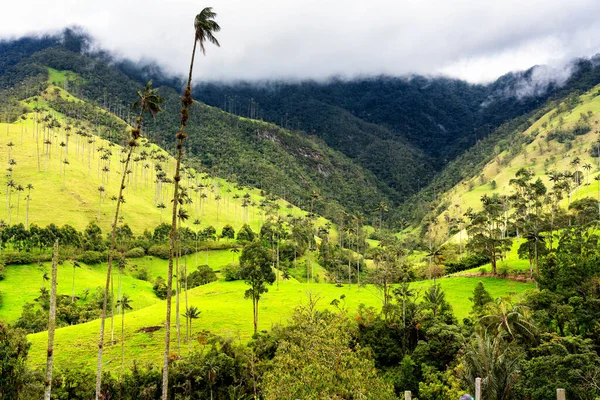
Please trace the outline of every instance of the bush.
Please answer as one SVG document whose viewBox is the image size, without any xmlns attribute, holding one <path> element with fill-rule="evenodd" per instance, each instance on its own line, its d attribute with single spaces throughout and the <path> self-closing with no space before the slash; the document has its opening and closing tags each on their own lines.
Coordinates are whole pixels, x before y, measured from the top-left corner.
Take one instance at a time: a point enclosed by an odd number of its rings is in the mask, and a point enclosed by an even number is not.
<svg viewBox="0 0 600 400">
<path fill-rule="evenodd" d="M 148 281 L 150 280 L 150 277 L 147 269 L 148 268 L 142 267 L 138 269 L 134 275 L 135 278 L 139 280 Z"/>
<path fill-rule="evenodd" d="M 507 263 L 503 262 L 500 262 L 497 268 L 497 272 L 500 276 L 504 277 L 508 276 L 511 271 L 510 267 Z"/>
<path fill-rule="evenodd" d="M 197 269 L 188 275 L 187 284 L 187 288 L 192 288 L 212 282 L 217 280 L 217 277 L 214 271 L 207 265 L 199 265 Z"/>
<path fill-rule="evenodd" d="M 461 258 L 463 259 L 458 261 L 452 262 L 446 262 L 445 265 L 446 274 L 449 274 L 475 268 L 483 265 L 489 262 L 489 258 L 487 256 L 479 254 L 472 254 Z"/>
<path fill-rule="evenodd" d="M 165 279 L 159 276 L 157 278 L 153 287 L 153 290 L 156 296 L 161 299 L 165 299 L 167 295 L 167 287 Z"/>
<path fill-rule="evenodd" d="M 163 259 L 169 259 L 170 253 L 170 247 L 167 245 L 153 245 L 155 246 L 151 246 L 148 250 L 148 254 Z"/>
<path fill-rule="evenodd" d="M 76 260 L 85 264 L 90 265 L 98 264 L 102 262 L 107 260 L 107 253 L 103 252 L 93 251 L 86 251 L 76 256 Z"/>
<path fill-rule="evenodd" d="M 240 278 L 239 274 L 240 272 L 240 268 L 239 263 L 236 263 L 232 262 L 221 268 L 221 273 L 225 281 L 232 281 L 239 280 Z"/>
<path fill-rule="evenodd" d="M 145 256 L 145 251 L 143 248 L 139 247 L 135 247 L 126 252 L 125 255 L 126 258 L 140 258 Z"/>
<path fill-rule="evenodd" d="M 35 256 L 31 253 L 25 252 L 6 252 L 2 254 L 1 261 L 3 265 L 20 265 L 36 263 L 38 261 L 47 261 L 51 259 L 51 255 L 45 254 Z"/>
</svg>

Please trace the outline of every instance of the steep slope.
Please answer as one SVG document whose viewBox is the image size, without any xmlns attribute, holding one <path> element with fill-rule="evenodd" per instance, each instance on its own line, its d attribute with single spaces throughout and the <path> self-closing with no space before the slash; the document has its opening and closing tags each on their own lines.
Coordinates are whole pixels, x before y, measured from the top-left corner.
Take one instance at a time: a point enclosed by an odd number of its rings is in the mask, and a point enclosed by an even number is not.
<svg viewBox="0 0 600 400">
<path fill-rule="evenodd" d="M 0 124 L 3 139 L 0 143 L 0 163 L 10 169 L 3 193 L 6 201 L 0 203 L 0 215 L 6 224 L 69 224 L 81 230 L 91 221 L 95 221 L 106 231 L 110 226 L 122 172 L 123 148 L 113 142 L 120 141 L 128 128 L 125 122 L 114 115 L 74 97 L 62 88 L 51 85 L 39 95 L 21 101 L 21 108 L 27 112 L 16 123 Z M 183 184 L 190 190 L 192 204 L 187 206 L 191 217 L 185 224 L 196 229 L 192 221 L 201 220 L 201 228 L 212 224 L 217 230 L 230 223 L 236 230 L 247 222 L 256 230 L 260 227 L 265 211 L 259 206 L 265 198 L 258 189 L 246 188 L 188 168 Z M 174 161 L 166 151 L 144 140 L 142 145 L 136 151 L 131 171 L 126 182 L 125 201 L 122 217 L 137 235 L 167 219 L 165 213 L 172 191 L 168 177 L 173 175 Z M 283 212 L 299 216 L 306 213 L 282 200 L 277 200 Z M 60 81 L 66 79 L 64 74 L 51 69 L 49 78 Z"/>
<path fill-rule="evenodd" d="M 395 193 L 371 172 L 340 153 L 331 149 L 322 140 L 297 132 L 291 132 L 265 122 L 238 117 L 198 103 L 193 106 L 192 119 L 189 129 L 190 139 L 186 154 L 188 162 L 199 170 L 205 170 L 224 178 L 229 177 L 244 185 L 252 185 L 283 197 L 306 209 L 313 207 L 318 212 L 332 217 L 344 210 L 354 213 L 371 214 L 378 202 L 389 200 Z M 128 107 L 134 100 L 141 83 L 132 79 L 120 69 L 127 70 L 123 65 L 114 64 L 103 54 L 81 54 L 71 51 L 61 43 L 33 53 L 10 67 L 25 78 L 30 67 L 39 73 L 39 65 L 50 67 L 59 71 L 72 71 L 71 75 L 55 83 L 61 87 L 66 88 L 77 96 L 126 120 L 130 117 Z M 148 124 L 148 130 L 151 140 L 172 151 L 173 134 L 178 128 L 179 90 L 172 89 L 174 83 L 170 82 L 171 86 L 163 86 L 160 93 L 166 98 L 165 109 L 169 111 L 159 115 L 156 121 Z M 69 104 L 60 110 L 71 116 L 83 112 L 77 104 Z M 319 201 L 312 201 L 313 193 L 319 194 Z"/>
<path fill-rule="evenodd" d="M 449 218 L 456 218 L 461 215 L 469 208 L 476 210 L 481 208 L 480 199 L 483 194 L 508 194 L 512 190 L 509 183 L 519 169 L 525 168 L 534 172 L 549 189 L 553 186 L 549 176 L 551 172 L 568 172 L 579 175 L 580 185 L 574 180 L 569 196 L 571 202 L 584 197 L 598 198 L 600 181 L 594 179 L 600 174 L 600 87 L 599 85 L 580 95 L 574 94 L 559 102 L 554 102 L 538 112 L 535 119 L 530 119 L 518 130 L 494 148 L 491 160 L 481 166 L 476 172 L 462 180 L 448 191 L 438 194 L 438 206 L 432 214 L 441 224 Z M 567 205 L 570 200 L 566 198 L 562 201 Z"/>
<path fill-rule="evenodd" d="M 545 66 L 533 67 L 526 71 L 510 73 L 487 85 L 473 85 L 455 79 L 416 76 L 397 78 L 384 76 L 351 80 L 334 79 L 326 81 L 205 83 L 198 86 L 200 99 L 212 105 L 243 116 L 254 116 L 321 137 L 332 147 L 344 153 L 372 172 L 397 194 L 396 199 L 402 202 L 434 181 L 437 174 L 466 151 L 517 118 L 522 118 L 540 107 L 550 98 L 558 98 L 574 90 L 587 90 L 599 82 L 598 77 L 600 69 L 595 60 L 575 60 L 572 64 L 572 74 L 569 79 Z"/>
</svg>

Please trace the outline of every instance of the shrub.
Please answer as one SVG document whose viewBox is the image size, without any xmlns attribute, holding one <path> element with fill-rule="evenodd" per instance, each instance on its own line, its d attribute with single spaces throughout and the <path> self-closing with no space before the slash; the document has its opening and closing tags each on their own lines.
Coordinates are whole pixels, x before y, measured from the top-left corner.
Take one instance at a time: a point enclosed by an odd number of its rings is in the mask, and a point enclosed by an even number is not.
<svg viewBox="0 0 600 400">
<path fill-rule="evenodd" d="M 167 245 L 153 245 L 155 246 L 151 246 L 148 250 L 148 254 L 155 256 L 162 259 L 169 259 L 170 251 L 170 247 Z"/>
<path fill-rule="evenodd" d="M 134 275 L 135 278 L 139 280 L 148 281 L 150 280 L 150 277 L 147 269 L 148 268 L 142 267 L 138 269 Z"/>
<path fill-rule="evenodd" d="M 155 283 L 153 286 L 153 290 L 156 296 L 161 299 L 165 299 L 167 295 L 167 287 L 165 279 L 160 276 L 156 278 Z"/>
<path fill-rule="evenodd" d="M 30 264 L 34 263 L 38 261 L 48 261 L 51 257 L 47 254 L 43 254 L 35 257 L 32 253 L 24 252 L 6 252 L 2 254 L 1 261 L 3 265 L 19 265 Z"/>
<path fill-rule="evenodd" d="M 502 262 L 498 265 L 497 270 L 497 272 L 500 276 L 505 277 L 510 274 L 510 268 L 508 264 L 504 262 Z"/>
<path fill-rule="evenodd" d="M 145 251 L 143 248 L 139 247 L 135 247 L 126 252 L 125 255 L 126 258 L 140 258 L 145 256 Z"/>
<path fill-rule="evenodd" d="M 192 288 L 212 282 L 217 280 L 217 277 L 214 271 L 207 265 L 199 265 L 197 269 L 188 275 L 187 284 L 188 288 Z"/>
<path fill-rule="evenodd" d="M 239 263 L 236 263 L 232 262 L 221 268 L 221 273 L 225 281 L 233 281 L 241 279 L 239 275 L 240 269 Z"/>
<path fill-rule="evenodd" d="M 479 254 L 472 254 L 462 258 L 461 260 L 452 262 L 446 262 L 445 265 L 446 274 L 449 274 L 475 268 L 483 265 L 489 262 L 489 258 L 487 256 Z"/>
<path fill-rule="evenodd" d="M 85 251 L 76 256 L 76 260 L 83 263 L 90 265 L 98 264 L 102 262 L 107 260 L 107 253 L 103 252 L 93 251 Z"/>
</svg>

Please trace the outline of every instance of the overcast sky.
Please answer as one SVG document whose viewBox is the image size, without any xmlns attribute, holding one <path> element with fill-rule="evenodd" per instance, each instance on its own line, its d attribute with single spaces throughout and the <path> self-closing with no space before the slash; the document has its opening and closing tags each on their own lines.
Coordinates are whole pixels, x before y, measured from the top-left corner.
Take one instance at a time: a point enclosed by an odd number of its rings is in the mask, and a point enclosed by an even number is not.
<svg viewBox="0 0 600 400">
<path fill-rule="evenodd" d="M 351 76 L 380 74 L 401 75 L 412 73 L 427 74 L 445 74 L 475 82 L 487 82 L 509 71 L 525 69 L 536 64 L 562 65 L 571 58 L 589 56 L 600 52 L 600 0 L 592 0 L 317 0 L 219 0 L 206 3 L 193 0 L 105 0 L 99 1 L 73 0 L 4 1 L 0 37 L 5 38 L 61 29 L 69 25 L 79 25 L 89 32 L 102 47 L 134 60 L 154 59 L 169 72 L 182 73 L 187 70 L 193 37 L 193 17 L 206 5 L 212 5 L 222 29 L 218 35 L 222 48 L 208 45 L 207 56 L 196 61 L 195 77 L 207 79 L 324 78 L 332 75 Z"/>
</svg>

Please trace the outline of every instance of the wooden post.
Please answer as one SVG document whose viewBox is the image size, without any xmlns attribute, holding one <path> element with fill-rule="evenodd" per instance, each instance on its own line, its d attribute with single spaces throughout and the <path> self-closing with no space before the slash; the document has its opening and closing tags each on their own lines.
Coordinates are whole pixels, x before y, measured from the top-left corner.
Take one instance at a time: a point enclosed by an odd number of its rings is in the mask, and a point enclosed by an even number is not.
<svg viewBox="0 0 600 400">
<path fill-rule="evenodd" d="M 482 400 L 481 395 L 481 378 L 476 378 L 475 385 L 475 400 Z"/>
<path fill-rule="evenodd" d="M 557 400 L 566 400 L 566 394 L 565 389 L 557 389 Z"/>
<path fill-rule="evenodd" d="M 406 391 L 404 392 L 405 396 L 405 400 L 411 400 L 412 398 L 412 396 L 411 391 Z"/>
</svg>

